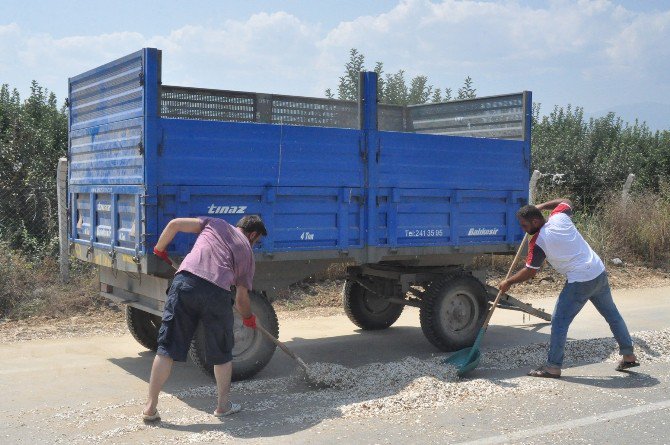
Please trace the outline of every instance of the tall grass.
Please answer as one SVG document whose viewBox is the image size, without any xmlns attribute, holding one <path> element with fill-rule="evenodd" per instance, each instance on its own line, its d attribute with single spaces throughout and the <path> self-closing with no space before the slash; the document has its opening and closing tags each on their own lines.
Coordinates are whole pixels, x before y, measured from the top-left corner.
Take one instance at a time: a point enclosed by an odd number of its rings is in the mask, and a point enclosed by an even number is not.
<svg viewBox="0 0 670 445">
<path fill-rule="evenodd" d="M 84 312 L 103 303 L 103 299 L 99 297 L 97 280 L 93 268 L 81 262 L 73 263 L 72 278 L 70 283 L 64 284 L 60 281 L 58 261 L 52 256 L 45 256 L 39 259 L 30 257 L 19 251 L 9 249 L 6 244 L 0 242 L 0 318 L 19 319 L 34 315 L 53 316 L 61 316 Z"/>
<path fill-rule="evenodd" d="M 664 186 L 659 193 L 639 193 L 632 196 L 626 202 L 617 196 L 612 196 L 604 202 L 595 218 L 589 218 L 589 226 L 594 227 L 600 230 L 589 230 L 590 239 L 601 241 L 605 255 L 611 257 L 616 256 L 630 260 L 640 261 L 652 267 L 670 268 L 670 187 Z"/>
<path fill-rule="evenodd" d="M 658 193 L 648 192 L 640 192 L 630 196 L 628 200 L 623 201 L 620 192 L 608 194 L 601 203 L 591 211 L 582 211 L 577 204 L 573 220 L 584 238 L 598 255 L 606 262 L 611 259 L 618 258 L 626 262 L 648 267 L 660 268 L 670 272 L 670 185 L 664 185 Z M 483 268 L 502 273 L 506 271 L 512 260 L 512 255 L 484 255 L 476 257 L 474 268 Z M 558 188 L 550 192 L 546 191 L 538 198 L 538 203 L 558 197 L 570 197 L 569 193 L 562 193 Z"/>
</svg>

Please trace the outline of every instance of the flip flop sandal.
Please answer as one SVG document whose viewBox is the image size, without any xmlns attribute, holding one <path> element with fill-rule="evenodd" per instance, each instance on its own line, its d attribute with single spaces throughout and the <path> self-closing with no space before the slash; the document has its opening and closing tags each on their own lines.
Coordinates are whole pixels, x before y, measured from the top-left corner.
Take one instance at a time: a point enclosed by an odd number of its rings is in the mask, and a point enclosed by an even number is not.
<svg viewBox="0 0 670 445">
<path fill-rule="evenodd" d="M 554 374 L 547 371 L 543 368 L 538 368 L 536 369 L 531 371 L 526 375 L 533 377 L 549 378 L 553 378 L 557 379 L 560 378 L 560 374 Z"/>
<path fill-rule="evenodd" d="M 151 422 L 160 420 L 160 416 L 158 410 L 156 409 L 154 413 L 154 414 L 151 415 L 142 413 L 142 418 L 144 421 Z"/>
<path fill-rule="evenodd" d="M 220 412 L 216 409 L 213 413 L 214 416 L 219 418 L 231 415 L 240 412 L 241 408 L 241 406 L 242 405 L 230 402 L 230 409 L 224 412 Z"/>
<path fill-rule="evenodd" d="M 617 371 L 624 371 L 628 369 L 640 366 L 640 363 L 637 361 L 629 361 L 621 360 L 615 369 Z"/>
</svg>

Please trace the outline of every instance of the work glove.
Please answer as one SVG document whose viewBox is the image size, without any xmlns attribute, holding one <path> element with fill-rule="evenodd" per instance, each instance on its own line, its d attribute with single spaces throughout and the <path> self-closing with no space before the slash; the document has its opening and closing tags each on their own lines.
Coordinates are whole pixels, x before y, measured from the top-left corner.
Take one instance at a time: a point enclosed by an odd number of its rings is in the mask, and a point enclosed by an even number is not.
<svg viewBox="0 0 670 445">
<path fill-rule="evenodd" d="M 243 318 L 243 325 L 250 328 L 255 329 L 256 329 L 256 316 L 253 314 L 252 314 L 247 318 Z"/>
<path fill-rule="evenodd" d="M 165 262 L 169 265 L 172 266 L 172 262 L 168 256 L 166 251 L 163 251 L 159 250 L 155 247 L 154 246 L 153 252 L 154 254 Z"/>
</svg>

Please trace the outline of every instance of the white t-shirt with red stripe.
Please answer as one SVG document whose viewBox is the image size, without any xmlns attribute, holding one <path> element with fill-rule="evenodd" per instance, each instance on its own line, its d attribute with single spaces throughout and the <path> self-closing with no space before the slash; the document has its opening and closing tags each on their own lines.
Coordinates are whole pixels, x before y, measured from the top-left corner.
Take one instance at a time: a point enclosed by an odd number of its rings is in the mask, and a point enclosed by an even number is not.
<svg viewBox="0 0 670 445">
<path fill-rule="evenodd" d="M 527 268 L 539 269 L 545 258 L 551 265 L 555 269 L 562 274 L 566 275 L 568 282 L 583 282 L 593 280 L 606 270 L 602 261 L 583 238 L 571 220 L 572 210 L 567 203 L 560 203 L 552 212 L 547 221 L 542 227 L 530 240 L 526 264 Z"/>
</svg>

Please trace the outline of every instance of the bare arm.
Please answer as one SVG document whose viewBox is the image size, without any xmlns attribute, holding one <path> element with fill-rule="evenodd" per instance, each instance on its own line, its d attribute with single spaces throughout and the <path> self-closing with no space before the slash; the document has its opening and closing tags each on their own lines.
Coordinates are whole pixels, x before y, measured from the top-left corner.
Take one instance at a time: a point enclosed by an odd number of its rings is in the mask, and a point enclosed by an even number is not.
<svg viewBox="0 0 670 445">
<path fill-rule="evenodd" d="M 515 274 L 507 279 L 502 281 L 498 286 L 500 291 L 506 293 L 513 284 L 520 283 L 534 278 L 538 271 L 539 270 L 531 268 L 525 267 L 519 271 Z"/>
<path fill-rule="evenodd" d="M 540 210 L 552 210 L 561 203 L 566 203 L 572 208 L 573 206 L 571 201 L 567 199 L 563 198 L 559 198 L 537 205 L 536 207 Z"/>
<path fill-rule="evenodd" d="M 175 218 L 168 223 L 160 236 L 155 248 L 160 251 L 165 251 L 170 242 L 172 241 L 178 232 L 196 233 L 200 233 L 202 229 L 202 220 L 195 218 Z"/>
<path fill-rule="evenodd" d="M 243 318 L 249 318 L 252 314 L 248 289 L 242 286 L 237 285 L 236 290 L 235 307 Z"/>
</svg>

